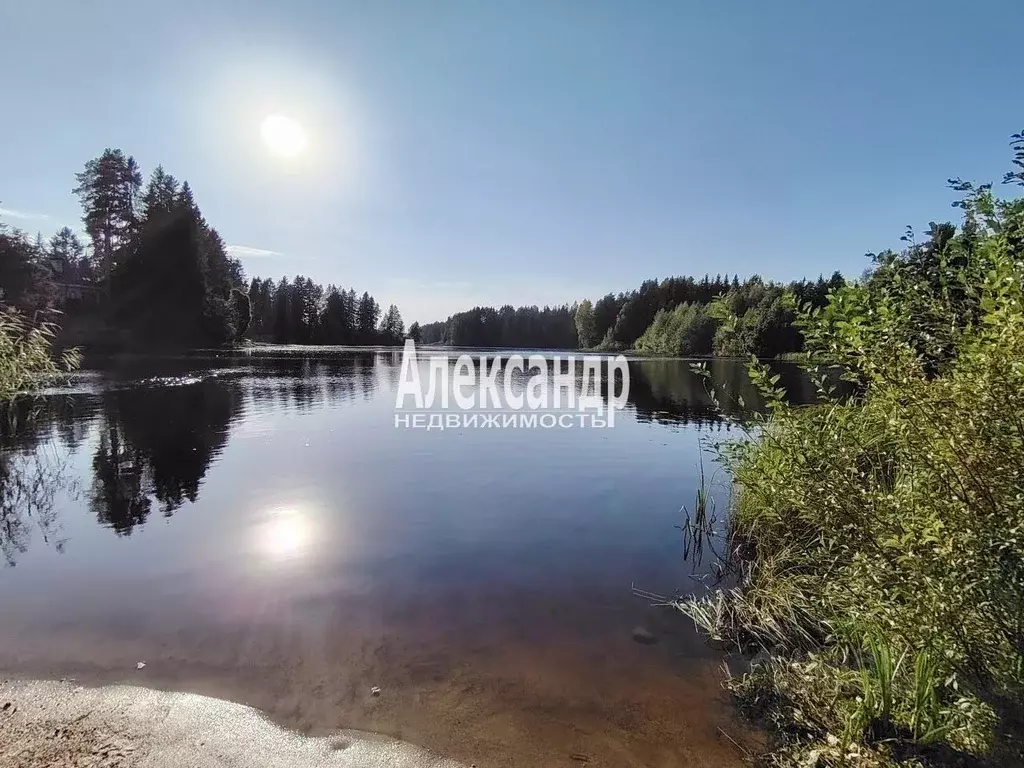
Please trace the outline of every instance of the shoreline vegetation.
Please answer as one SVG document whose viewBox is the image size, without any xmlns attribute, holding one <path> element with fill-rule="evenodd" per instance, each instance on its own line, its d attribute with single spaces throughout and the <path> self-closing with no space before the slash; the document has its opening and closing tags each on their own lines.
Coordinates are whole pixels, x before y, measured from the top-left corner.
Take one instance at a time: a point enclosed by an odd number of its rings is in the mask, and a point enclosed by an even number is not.
<svg viewBox="0 0 1024 768">
<path fill-rule="evenodd" d="M 58 331 L 54 324 L 47 322 L 33 324 L 16 310 L 5 309 L 0 311 L 0 405 L 12 402 L 21 395 L 33 392 L 76 370 L 80 363 L 80 352 L 74 348 L 64 350 L 59 356 L 54 356 L 52 349 L 54 339 Z"/>
<path fill-rule="evenodd" d="M 789 405 L 770 370 L 753 360 L 748 371 L 769 407 L 742 424 L 747 439 L 718 447 L 735 483 L 727 547 L 717 565 L 728 587 L 672 602 L 720 645 L 751 660 L 749 670 L 726 681 L 742 711 L 767 728 L 775 747 L 760 760 L 770 766 L 935 767 L 1024 766 L 1024 198 L 998 199 L 990 186 L 951 180 L 963 218 L 959 226 L 933 223 L 921 242 L 908 230 L 905 251 L 880 253 L 868 278 L 834 292 L 825 308 L 802 310 L 798 319 L 812 357 L 828 365 L 807 366 L 817 384 L 819 403 L 802 407 Z M 1024 186 L 1024 133 L 1012 137 L 1015 169 L 1003 182 Z M 823 373 L 839 372 L 853 391 L 838 397 Z M 698 508 L 684 529 L 701 527 Z"/>
</svg>

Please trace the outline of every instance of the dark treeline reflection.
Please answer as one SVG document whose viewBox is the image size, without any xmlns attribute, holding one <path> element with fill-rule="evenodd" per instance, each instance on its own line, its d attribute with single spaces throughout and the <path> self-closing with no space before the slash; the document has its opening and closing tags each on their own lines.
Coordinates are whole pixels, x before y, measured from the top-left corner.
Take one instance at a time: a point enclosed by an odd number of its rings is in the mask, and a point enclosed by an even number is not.
<svg viewBox="0 0 1024 768">
<path fill-rule="evenodd" d="M 197 501 L 201 482 L 213 459 L 227 443 L 230 423 L 241 415 L 242 401 L 240 383 L 234 378 L 208 377 L 196 382 L 174 385 L 119 388 L 104 393 L 97 446 L 92 459 L 93 481 L 89 493 L 89 503 L 98 520 L 121 534 L 130 533 L 135 526 L 145 522 L 155 503 L 164 516 L 169 516 L 186 501 Z"/>
<path fill-rule="evenodd" d="M 118 368 L 93 374 L 100 383 L 89 392 L 43 396 L 0 410 L 0 552 L 9 565 L 26 552 L 33 537 L 60 550 L 65 545 L 60 517 L 70 509 L 87 509 L 97 522 L 126 537 L 156 512 L 166 517 L 199 499 L 205 479 L 231 437 L 231 429 L 249 413 L 313 412 L 328 408 L 357 407 L 379 395 L 392 404 L 401 373 L 401 353 L 386 351 L 348 351 L 328 356 L 248 356 L 150 361 L 135 369 Z M 631 360 L 629 408 L 639 421 L 677 425 L 691 424 L 700 429 L 731 429 L 731 418 L 762 405 L 740 362 L 711 360 L 710 370 L 721 400 L 721 411 L 714 406 L 704 379 L 679 360 Z M 793 401 L 806 402 L 812 395 L 810 384 L 794 365 L 777 366 Z M 393 429 L 392 420 L 383 414 L 378 429 Z"/>
<path fill-rule="evenodd" d="M 764 407 L 763 401 L 747 375 L 744 363 L 733 360 L 714 359 L 708 362 L 712 382 L 693 371 L 687 361 L 661 359 L 629 361 L 630 381 L 629 404 L 635 408 L 638 421 L 671 424 L 692 424 L 699 428 L 730 429 L 734 420 Z M 815 398 L 813 385 L 807 376 L 794 364 L 780 363 L 774 366 L 780 377 L 779 385 L 786 389 L 788 399 L 795 403 L 809 403 Z M 712 397 L 711 388 L 718 399 L 717 406 Z"/>
</svg>

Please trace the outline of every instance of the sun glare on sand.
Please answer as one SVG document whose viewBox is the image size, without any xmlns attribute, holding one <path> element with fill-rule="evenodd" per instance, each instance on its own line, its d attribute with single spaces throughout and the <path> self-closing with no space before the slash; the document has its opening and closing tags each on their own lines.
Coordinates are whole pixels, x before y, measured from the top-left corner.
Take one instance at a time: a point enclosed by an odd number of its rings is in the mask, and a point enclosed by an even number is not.
<svg viewBox="0 0 1024 768">
<path fill-rule="evenodd" d="M 296 121 L 279 114 L 273 114 L 266 117 L 262 122 L 260 130 L 263 141 L 270 151 L 282 157 L 293 157 L 299 154 L 305 148 L 307 140 L 303 127 Z"/>
</svg>

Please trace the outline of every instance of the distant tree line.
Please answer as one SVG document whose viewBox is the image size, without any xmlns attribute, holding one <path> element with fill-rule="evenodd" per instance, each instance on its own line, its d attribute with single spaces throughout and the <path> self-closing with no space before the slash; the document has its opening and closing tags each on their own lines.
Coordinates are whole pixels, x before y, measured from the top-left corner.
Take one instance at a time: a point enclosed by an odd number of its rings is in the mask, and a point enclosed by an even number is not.
<svg viewBox="0 0 1024 768">
<path fill-rule="evenodd" d="M 282 343 L 355 344 L 400 344 L 406 332 L 397 306 L 383 310 L 372 296 L 332 286 L 325 288 L 302 276 L 277 282 L 255 278 L 247 285 L 240 261 L 230 257 L 222 237 L 204 218 L 188 181 L 180 182 L 158 165 L 145 184 L 137 160 L 119 149 L 108 149 L 88 162 L 76 176 L 75 192 L 81 204 L 85 238 L 66 226 L 47 241 L 0 223 L 0 305 L 14 308 L 39 322 L 54 309 L 65 310 L 64 324 L 80 315 L 96 315 L 104 321 L 106 332 L 115 338 L 96 340 L 115 345 L 219 345 L 246 337 Z"/>
<path fill-rule="evenodd" d="M 307 344 L 381 344 L 386 345 L 401 344 L 405 335 L 404 323 L 398 307 L 392 303 L 385 311 L 367 291 L 360 296 L 352 289 L 340 288 L 334 285 L 322 286 L 303 276 L 296 276 L 291 282 L 284 276 L 276 284 L 273 280 L 255 278 L 251 281 L 248 294 L 251 317 L 248 336 L 252 339 L 278 343 Z"/>
<path fill-rule="evenodd" d="M 422 343 L 437 343 L 460 346 L 524 347 L 549 348 L 574 348 L 578 345 L 574 314 L 576 307 L 567 305 L 540 308 L 533 306 L 516 308 L 506 305 L 498 309 L 487 307 L 478 307 L 450 316 L 447 321 L 424 324 L 420 329 Z"/>
<path fill-rule="evenodd" d="M 742 282 L 737 277 L 679 277 L 645 281 L 638 289 L 557 307 L 478 307 L 450 316 L 446 321 L 424 324 L 420 330 L 422 342 L 465 346 L 562 348 L 633 349 L 646 354 L 678 356 L 695 355 L 744 356 L 752 353 L 769 357 L 802 350 L 803 337 L 793 323 L 797 306 L 824 307 L 830 292 L 846 284 L 838 271 L 828 279 L 794 281 L 788 284 L 768 282 L 756 275 Z M 728 312 L 710 310 L 710 305 L 717 297 Z M 729 326 L 725 327 L 726 315 L 730 315 Z"/>
</svg>

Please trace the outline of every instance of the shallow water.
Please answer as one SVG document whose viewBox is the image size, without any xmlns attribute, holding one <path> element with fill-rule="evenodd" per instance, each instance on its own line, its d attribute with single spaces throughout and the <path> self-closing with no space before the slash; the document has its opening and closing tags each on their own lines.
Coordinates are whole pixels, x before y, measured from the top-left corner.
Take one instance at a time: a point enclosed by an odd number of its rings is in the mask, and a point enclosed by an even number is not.
<svg viewBox="0 0 1024 768">
<path fill-rule="evenodd" d="M 400 358 L 390 352 L 323 352 L 317 357 L 203 357 L 134 361 L 87 370 L 37 402 L 34 417 L 5 435 L 0 481 L 0 544 L 7 568 L 0 569 L 0 670 L 10 675 L 76 678 L 95 683 L 121 681 L 220 696 L 256 706 L 287 727 L 320 734 L 341 727 L 382 732 L 477 766 L 620 765 L 739 765 L 739 753 L 722 731 L 744 740 L 718 687 L 717 658 L 682 616 L 632 596 L 631 585 L 665 595 L 702 587 L 683 558 L 678 525 L 699 484 L 702 442 L 739 435 L 712 407 L 703 382 L 681 361 L 632 361 L 630 401 L 612 429 L 398 429 L 393 419 Z M 719 361 L 712 366 L 715 380 L 756 406 L 739 364 Z M 728 492 L 725 477 L 703 456 L 721 513 Z M 640 644 L 631 635 L 642 625 L 658 642 Z M 798 397 L 804 383 L 783 369 Z"/>
</svg>

